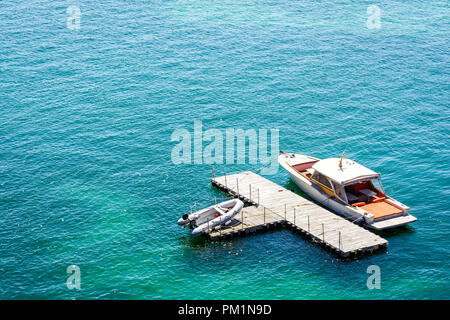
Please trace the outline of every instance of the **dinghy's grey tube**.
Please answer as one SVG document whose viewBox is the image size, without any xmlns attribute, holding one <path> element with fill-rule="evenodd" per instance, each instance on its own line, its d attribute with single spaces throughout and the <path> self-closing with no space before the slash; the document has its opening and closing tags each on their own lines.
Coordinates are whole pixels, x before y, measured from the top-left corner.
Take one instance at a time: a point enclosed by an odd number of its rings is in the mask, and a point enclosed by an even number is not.
<svg viewBox="0 0 450 320">
<path fill-rule="evenodd" d="M 215 207 L 217 207 L 214 205 L 201 210 L 195 212 L 191 214 L 185 214 L 179 219 L 177 223 L 182 226 L 185 225 L 189 224 L 191 222 L 197 223 L 195 221 L 203 217 L 216 212 L 214 208 Z"/>
<path fill-rule="evenodd" d="M 185 214 L 177 221 L 178 225 L 186 225 L 190 223 L 190 222 L 194 222 L 194 224 L 196 220 L 203 215 L 210 213 L 211 213 L 214 211 L 213 207 L 215 206 L 212 206 L 208 207 L 190 214 Z"/>
<path fill-rule="evenodd" d="M 241 200 L 237 199 L 233 199 L 221 203 L 215 206 L 216 211 L 223 213 L 218 217 L 214 218 L 215 219 L 205 221 L 192 231 L 192 235 L 194 236 L 198 235 L 202 233 L 207 233 L 211 231 L 218 226 L 222 225 L 229 221 L 238 213 L 242 210 L 244 204 Z M 229 211 L 225 211 L 232 206 L 233 206 Z"/>
</svg>

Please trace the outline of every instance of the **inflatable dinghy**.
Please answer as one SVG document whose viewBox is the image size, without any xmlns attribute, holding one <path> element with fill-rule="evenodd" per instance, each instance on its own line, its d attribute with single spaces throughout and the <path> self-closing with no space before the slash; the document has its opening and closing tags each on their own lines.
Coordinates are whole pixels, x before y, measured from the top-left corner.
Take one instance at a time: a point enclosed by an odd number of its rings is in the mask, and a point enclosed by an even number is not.
<svg viewBox="0 0 450 320">
<path fill-rule="evenodd" d="M 240 212 L 244 205 L 242 201 L 238 199 L 232 199 L 203 209 L 190 214 L 185 214 L 178 220 L 178 224 L 185 227 L 187 226 L 191 229 L 193 229 L 192 234 L 194 236 L 204 233 L 208 233 L 230 222 L 233 217 Z"/>
</svg>

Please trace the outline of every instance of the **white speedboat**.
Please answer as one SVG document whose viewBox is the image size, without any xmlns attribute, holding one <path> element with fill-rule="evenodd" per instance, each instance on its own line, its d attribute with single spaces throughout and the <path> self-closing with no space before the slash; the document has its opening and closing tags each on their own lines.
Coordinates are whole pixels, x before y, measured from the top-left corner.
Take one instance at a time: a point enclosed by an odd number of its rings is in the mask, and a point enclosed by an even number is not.
<svg viewBox="0 0 450 320">
<path fill-rule="evenodd" d="M 280 165 L 290 174 L 291 178 L 299 188 L 313 199 L 336 213 L 345 217 L 352 221 L 365 224 L 369 228 L 380 230 L 401 226 L 416 221 L 415 217 L 409 214 L 409 207 L 386 195 L 380 181 L 380 174 L 373 171 L 351 160 L 343 158 L 330 158 L 321 160 L 314 157 L 297 154 L 292 154 L 281 152 L 278 159 Z"/>
<path fill-rule="evenodd" d="M 232 218 L 242 210 L 244 203 L 238 199 L 232 199 L 227 201 L 208 207 L 190 214 L 184 214 L 178 221 L 178 225 L 187 226 L 193 230 L 191 234 L 195 236 L 204 233 L 208 233 L 230 223 Z"/>
</svg>

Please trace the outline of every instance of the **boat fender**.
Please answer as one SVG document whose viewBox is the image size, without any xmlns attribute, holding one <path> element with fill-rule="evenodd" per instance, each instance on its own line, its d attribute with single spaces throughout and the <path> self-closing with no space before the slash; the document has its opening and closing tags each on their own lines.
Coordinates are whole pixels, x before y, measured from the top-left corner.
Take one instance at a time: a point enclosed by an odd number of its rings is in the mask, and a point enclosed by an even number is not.
<svg viewBox="0 0 450 320">
<path fill-rule="evenodd" d="M 187 220 L 189 216 L 188 214 L 183 214 L 182 218 L 183 220 Z"/>
<path fill-rule="evenodd" d="M 359 225 L 364 223 L 365 221 L 364 217 L 361 217 L 357 219 L 357 221 L 356 219 L 354 223 Z"/>
</svg>

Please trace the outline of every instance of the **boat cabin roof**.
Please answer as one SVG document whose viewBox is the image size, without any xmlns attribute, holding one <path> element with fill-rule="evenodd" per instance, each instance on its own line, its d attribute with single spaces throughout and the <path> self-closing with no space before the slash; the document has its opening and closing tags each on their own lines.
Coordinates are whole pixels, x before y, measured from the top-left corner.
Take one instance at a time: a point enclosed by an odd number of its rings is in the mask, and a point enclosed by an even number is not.
<svg viewBox="0 0 450 320">
<path fill-rule="evenodd" d="M 352 160 L 348 159 L 343 159 L 342 163 L 342 167 L 339 167 L 340 158 L 327 158 L 319 161 L 312 166 L 313 169 L 342 185 L 346 185 L 351 184 L 360 180 L 368 180 L 376 178 L 379 178 L 380 174 L 373 171 L 359 164 Z"/>
</svg>

